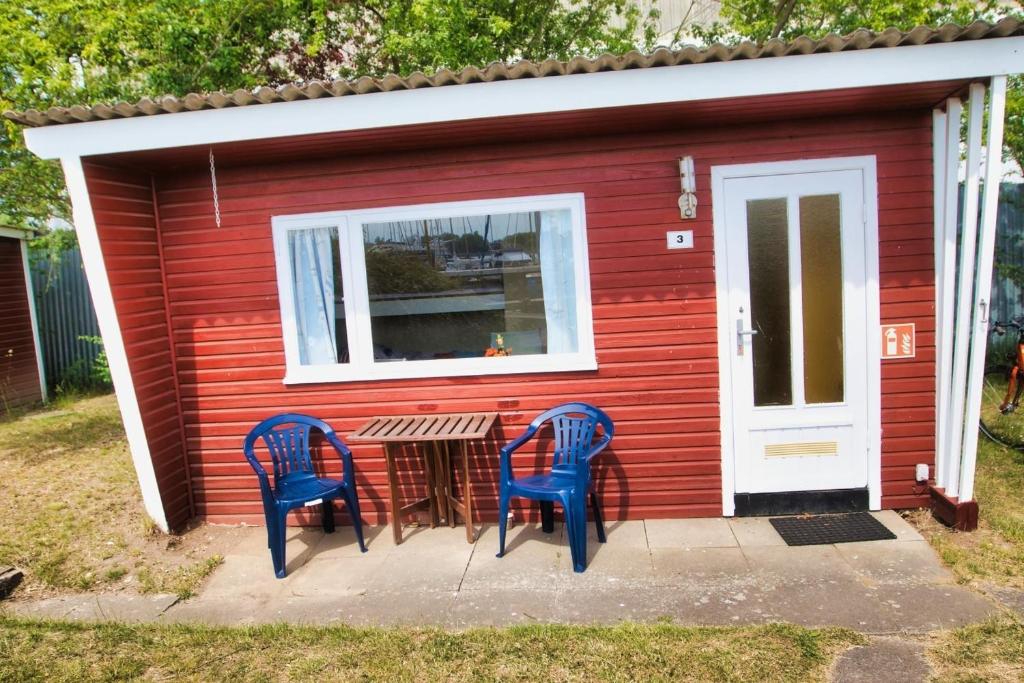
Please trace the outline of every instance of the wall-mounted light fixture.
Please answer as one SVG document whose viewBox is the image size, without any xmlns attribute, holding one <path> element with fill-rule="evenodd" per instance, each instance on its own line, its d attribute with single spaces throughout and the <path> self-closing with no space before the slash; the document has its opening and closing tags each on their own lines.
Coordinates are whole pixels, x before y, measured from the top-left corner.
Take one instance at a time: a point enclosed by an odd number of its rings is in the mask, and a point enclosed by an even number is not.
<svg viewBox="0 0 1024 683">
<path fill-rule="evenodd" d="M 689 156 L 679 158 L 679 171 L 681 187 L 681 194 L 678 201 L 680 211 L 681 219 L 692 219 L 696 218 L 697 201 L 695 193 L 695 175 L 693 158 Z"/>
</svg>

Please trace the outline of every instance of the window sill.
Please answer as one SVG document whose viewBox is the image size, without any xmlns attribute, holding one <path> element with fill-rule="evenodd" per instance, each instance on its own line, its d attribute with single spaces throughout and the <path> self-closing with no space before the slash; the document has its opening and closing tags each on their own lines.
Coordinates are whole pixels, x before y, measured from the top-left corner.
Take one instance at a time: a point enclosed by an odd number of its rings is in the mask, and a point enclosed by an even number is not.
<svg viewBox="0 0 1024 683">
<path fill-rule="evenodd" d="M 380 363 L 370 366 L 326 365 L 291 367 L 287 371 L 282 383 L 289 385 L 340 382 L 496 375 L 585 371 L 598 370 L 597 358 L 591 354 L 559 354 L 548 356 L 514 357 L 501 357 Z"/>
</svg>

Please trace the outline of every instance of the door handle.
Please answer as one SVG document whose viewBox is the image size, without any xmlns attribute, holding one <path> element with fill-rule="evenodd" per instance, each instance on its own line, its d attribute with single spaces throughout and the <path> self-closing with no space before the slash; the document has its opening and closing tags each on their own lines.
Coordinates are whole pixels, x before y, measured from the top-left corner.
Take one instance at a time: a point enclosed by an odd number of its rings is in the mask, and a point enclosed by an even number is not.
<svg viewBox="0 0 1024 683">
<path fill-rule="evenodd" d="M 748 330 L 743 329 L 743 319 L 739 317 L 736 321 L 737 347 L 737 355 L 741 356 L 744 355 L 745 337 L 756 335 L 758 332 L 752 329 Z"/>
</svg>

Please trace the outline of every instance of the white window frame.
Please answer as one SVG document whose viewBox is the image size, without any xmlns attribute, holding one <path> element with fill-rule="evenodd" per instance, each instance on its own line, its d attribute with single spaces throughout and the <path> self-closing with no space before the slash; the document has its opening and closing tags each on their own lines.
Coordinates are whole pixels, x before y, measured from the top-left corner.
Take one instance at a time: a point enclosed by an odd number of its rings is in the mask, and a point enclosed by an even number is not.
<svg viewBox="0 0 1024 683">
<path fill-rule="evenodd" d="M 272 216 L 271 220 L 286 365 L 285 384 L 323 383 L 327 382 L 597 370 L 594 344 L 584 194 L 571 193 L 413 205 L 355 210 Z M 570 353 L 386 362 L 374 362 L 363 237 L 363 224 L 569 209 L 572 222 L 578 344 L 576 353 Z M 350 358 L 349 363 L 302 365 L 300 360 L 288 239 L 289 231 L 336 226 L 342 253 L 342 279 Z"/>
</svg>

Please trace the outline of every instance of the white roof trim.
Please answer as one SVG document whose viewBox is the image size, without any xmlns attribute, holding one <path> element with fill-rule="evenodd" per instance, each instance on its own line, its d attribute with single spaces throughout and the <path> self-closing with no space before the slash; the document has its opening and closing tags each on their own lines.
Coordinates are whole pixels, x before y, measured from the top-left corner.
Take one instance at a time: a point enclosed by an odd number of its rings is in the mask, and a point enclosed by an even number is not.
<svg viewBox="0 0 1024 683">
<path fill-rule="evenodd" d="M 7 237 L 22 240 L 28 240 L 34 238 L 34 232 L 29 230 L 0 226 L 0 237 Z"/>
<path fill-rule="evenodd" d="M 30 128 L 24 132 L 28 148 L 43 158 L 74 157 L 356 130 L 517 115 L 817 91 L 972 78 L 1024 72 L 1024 37 L 1004 38 L 709 63 L 490 82 L 268 104 Z"/>
</svg>

